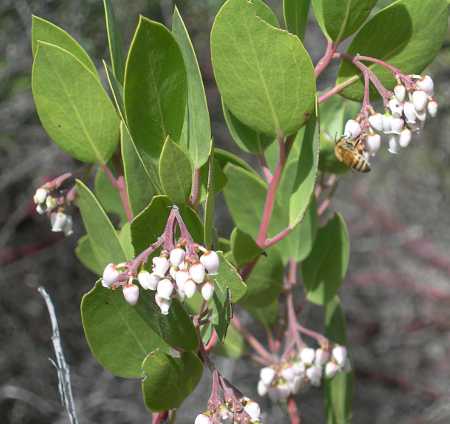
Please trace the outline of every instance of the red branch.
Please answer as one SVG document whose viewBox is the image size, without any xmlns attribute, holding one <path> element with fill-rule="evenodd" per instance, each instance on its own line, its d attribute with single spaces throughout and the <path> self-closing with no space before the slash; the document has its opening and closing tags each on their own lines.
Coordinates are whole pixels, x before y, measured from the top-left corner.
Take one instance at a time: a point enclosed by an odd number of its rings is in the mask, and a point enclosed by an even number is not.
<svg viewBox="0 0 450 424">
<path fill-rule="evenodd" d="M 296 403 L 296 402 L 293 396 L 290 396 L 288 399 L 287 406 L 291 424 L 301 424 L 301 421 L 298 409 Z"/>
</svg>

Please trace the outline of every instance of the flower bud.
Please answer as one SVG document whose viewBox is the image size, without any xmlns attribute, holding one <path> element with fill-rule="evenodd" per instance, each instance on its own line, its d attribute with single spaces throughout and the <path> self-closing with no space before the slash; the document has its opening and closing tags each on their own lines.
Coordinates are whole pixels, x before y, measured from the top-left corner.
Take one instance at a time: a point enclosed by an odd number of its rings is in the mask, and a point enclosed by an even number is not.
<svg viewBox="0 0 450 424">
<path fill-rule="evenodd" d="M 388 145 L 389 143 L 388 151 L 392 154 L 398 154 L 399 150 L 399 136 L 397 135 L 393 135 L 389 137 Z"/>
<path fill-rule="evenodd" d="M 404 85 L 400 84 L 394 88 L 394 94 L 398 101 L 400 102 L 404 102 L 406 98 L 406 88 Z"/>
<path fill-rule="evenodd" d="M 176 248 L 172 250 L 171 250 L 169 259 L 172 266 L 178 267 L 184 260 L 185 256 L 185 252 L 184 249 L 180 248 Z"/>
<path fill-rule="evenodd" d="M 298 376 L 303 376 L 305 373 L 305 365 L 304 363 L 300 361 L 297 361 L 293 363 L 292 367 L 294 371 L 294 373 Z"/>
<path fill-rule="evenodd" d="M 256 402 L 252 401 L 249 401 L 244 407 L 244 411 L 249 415 L 252 420 L 259 420 L 261 412 L 260 406 Z"/>
<path fill-rule="evenodd" d="M 430 76 L 426 75 L 416 82 L 416 88 L 425 92 L 427 95 L 432 96 L 434 91 L 434 84 L 433 80 Z"/>
<path fill-rule="evenodd" d="M 209 416 L 208 416 L 204 414 L 198 414 L 196 418 L 194 424 L 211 424 L 212 422 Z"/>
<path fill-rule="evenodd" d="M 195 283 L 191 279 L 187 279 L 189 280 L 186 280 L 183 286 L 183 291 L 187 298 L 189 298 L 193 297 L 197 289 L 197 287 Z"/>
<path fill-rule="evenodd" d="M 339 367 L 343 367 L 346 361 L 347 357 L 347 349 L 343 346 L 337 345 L 332 349 L 332 354 L 333 358 Z"/>
<path fill-rule="evenodd" d="M 286 399 L 290 394 L 290 389 L 288 384 L 284 383 L 277 385 L 276 388 L 278 399 L 278 400 L 282 399 Z M 269 396 L 271 395 L 271 391 L 269 388 Z"/>
<path fill-rule="evenodd" d="M 428 96 L 426 92 L 419 90 L 418 91 L 414 91 L 412 95 L 412 102 L 416 110 L 416 111 L 420 112 L 424 111 L 427 105 L 428 101 Z"/>
<path fill-rule="evenodd" d="M 158 306 L 159 307 L 162 314 L 164 315 L 168 315 L 171 303 L 171 300 L 168 300 L 159 296 L 157 293 L 155 296 L 155 301 Z"/>
<path fill-rule="evenodd" d="M 309 380 L 313 386 L 320 386 L 322 375 L 322 368 L 317 366 L 312 366 L 306 370 L 306 375 Z"/>
<path fill-rule="evenodd" d="M 205 301 L 209 301 L 212 297 L 214 292 L 214 286 L 212 283 L 208 282 L 207 282 L 202 286 L 201 290 L 201 294 Z"/>
<path fill-rule="evenodd" d="M 360 124 L 355 120 L 350 119 L 346 122 L 344 131 L 344 135 L 348 138 L 355 139 L 360 135 L 362 130 Z"/>
<path fill-rule="evenodd" d="M 307 365 L 312 365 L 314 361 L 315 357 L 315 350 L 311 348 L 303 348 L 300 353 L 300 357 L 301 361 L 305 363 Z"/>
<path fill-rule="evenodd" d="M 328 362 L 325 367 L 325 377 L 328 378 L 332 378 L 339 372 L 340 368 L 333 362 Z"/>
<path fill-rule="evenodd" d="M 50 218 L 51 224 L 51 231 L 54 232 L 61 232 L 63 231 L 67 221 L 67 216 L 65 213 L 61 212 L 54 212 L 56 213 L 52 213 Z"/>
<path fill-rule="evenodd" d="M 42 204 L 37 204 L 36 208 L 35 208 L 37 213 L 40 215 L 42 215 L 46 212 L 46 208 L 41 205 Z"/>
<path fill-rule="evenodd" d="M 158 283 L 160 279 L 157 275 L 153 273 L 151 274 L 147 271 L 144 270 L 139 272 L 138 276 L 138 280 L 143 289 L 148 290 L 156 290 L 157 286 Z"/>
<path fill-rule="evenodd" d="M 412 137 L 412 132 L 408 128 L 404 128 L 400 134 L 399 141 L 399 145 L 404 148 L 408 146 L 410 144 Z"/>
<path fill-rule="evenodd" d="M 200 261 L 210 275 L 217 275 L 220 263 L 218 254 L 214 251 L 207 251 L 200 257 Z"/>
<path fill-rule="evenodd" d="M 383 132 L 387 134 L 388 134 L 391 132 L 392 128 L 392 121 L 393 117 L 390 115 L 383 115 Z"/>
<path fill-rule="evenodd" d="M 281 377 L 288 381 L 288 382 L 293 381 L 296 376 L 296 374 L 293 368 L 294 367 L 287 367 L 282 370 L 280 374 L 281 374 Z"/>
<path fill-rule="evenodd" d="M 408 124 L 414 124 L 416 121 L 416 111 L 414 105 L 410 102 L 405 102 L 404 105 L 404 115 Z"/>
<path fill-rule="evenodd" d="M 257 392 L 260 397 L 264 397 L 267 393 L 268 389 L 267 385 L 261 380 L 259 380 L 257 387 Z"/>
<path fill-rule="evenodd" d="M 57 201 L 54 197 L 50 196 L 47 196 L 45 203 L 47 210 L 51 210 L 56 208 L 58 205 Z"/>
<path fill-rule="evenodd" d="M 158 257 L 154 257 L 152 261 L 153 265 L 153 273 L 157 275 L 158 277 L 163 278 L 164 278 L 168 270 L 169 270 L 170 264 L 169 260 L 165 257 L 164 256 L 160 256 Z"/>
<path fill-rule="evenodd" d="M 157 289 L 157 293 L 159 297 L 163 299 L 170 300 L 174 288 L 172 282 L 168 279 L 163 279 L 158 282 Z"/>
<path fill-rule="evenodd" d="M 64 225 L 63 230 L 65 236 L 70 236 L 72 233 L 73 235 L 73 221 L 71 216 L 70 215 L 66 215 L 66 221 Z"/>
<path fill-rule="evenodd" d="M 382 132 L 383 130 L 383 115 L 379 113 L 374 114 L 369 117 L 369 122 L 372 128 L 376 131 Z"/>
<path fill-rule="evenodd" d="M 199 284 L 203 283 L 206 274 L 205 272 L 205 268 L 203 264 L 199 262 L 192 264 L 189 269 L 189 273 L 192 280 L 198 284 Z"/>
<path fill-rule="evenodd" d="M 270 367 L 265 367 L 260 370 L 260 378 L 263 383 L 268 386 L 272 383 L 276 375 L 276 373 L 274 369 Z"/>
<path fill-rule="evenodd" d="M 316 350 L 315 355 L 315 365 L 320 367 L 326 364 L 330 357 L 330 353 L 327 351 L 323 349 L 320 348 Z"/>
<path fill-rule="evenodd" d="M 102 285 L 107 288 L 108 288 L 115 282 L 119 275 L 120 274 L 116 267 L 117 266 L 113 263 L 109 263 L 104 269 L 102 277 Z"/>
<path fill-rule="evenodd" d="M 432 118 L 436 117 L 438 110 L 438 103 L 434 100 L 432 100 L 428 103 L 427 108 L 428 112 Z"/>
<path fill-rule="evenodd" d="M 128 304 L 129 304 L 133 306 L 138 302 L 139 296 L 139 288 L 137 285 L 133 284 L 128 284 L 123 287 L 123 293 L 124 297 Z"/>
<path fill-rule="evenodd" d="M 381 144 L 381 136 L 378 134 L 372 134 L 367 137 L 367 141 L 366 143 L 368 151 L 370 154 L 375 155 L 379 149 Z"/>
<path fill-rule="evenodd" d="M 48 191 L 42 187 L 37 189 L 33 197 L 33 200 L 35 204 L 41 204 L 45 202 L 48 194 Z"/>
<path fill-rule="evenodd" d="M 393 117 L 398 118 L 402 116 L 403 110 L 403 105 L 397 100 L 398 99 L 394 97 L 389 100 L 388 107 L 391 112 Z"/>
<path fill-rule="evenodd" d="M 397 134 L 399 134 L 403 128 L 405 123 L 403 119 L 399 118 L 392 118 L 391 123 L 391 132 Z"/>
</svg>

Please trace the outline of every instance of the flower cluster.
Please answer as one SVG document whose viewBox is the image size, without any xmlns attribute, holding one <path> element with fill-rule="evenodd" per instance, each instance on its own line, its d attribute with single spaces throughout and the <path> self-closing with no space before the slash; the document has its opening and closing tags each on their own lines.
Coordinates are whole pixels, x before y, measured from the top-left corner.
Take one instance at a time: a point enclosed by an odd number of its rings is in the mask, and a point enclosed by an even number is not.
<svg viewBox="0 0 450 424">
<path fill-rule="evenodd" d="M 198 289 L 204 300 L 209 301 L 213 295 L 214 289 L 214 284 L 211 276 L 217 275 L 219 267 L 219 255 L 214 251 L 208 251 L 200 246 L 196 248 L 204 253 L 197 260 L 197 255 L 193 256 L 188 256 L 182 246 L 178 246 L 169 252 L 163 250 L 160 256 L 153 258 L 153 263 L 152 274 L 144 270 L 138 273 L 138 280 L 143 289 L 150 290 L 156 290 L 155 299 L 163 314 L 167 314 L 173 297 L 176 296 L 182 301 L 186 298 L 192 298 Z"/>
<path fill-rule="evenodd" d="M 375 155 L 381 146 L 382 136 L 388 136 L 388 151 L 393 154 L 397 154 L 401 148 L 407 147 L 410 143 L 414 133 L 419 133 L 424 124 L 428 114 L 432 117 L 437 116 L 438 104 L 434 97 L 434 84 L 431 76 L 408 75 L 397 76 L 398 84 L 394 89 L 393 95 L 385 101 L 386 106 L 384 114 L 377 113 L 369 106 L 370 113 L 363 109 L 357 117 L 346 122 L 344 136 L 350 139 L 359 139 L 363 141 L 369 154 Z"/>
<path fill-rule="evenodd" d="M 338 372 L 347 371 L 351 368 L 347 355 L 347 351 L 345 347 L 336 344 L 331 350 L 320 348 L 316 349 L 305 347 L 293 358 L 261 369 L 257 390 L 260 396 L 268 395 L 273 401 L 283 400 L 310 386 L 320 386 L 323 378 L 333 378 Z"/>
<path fill-rule="evenodd" d="M 238 423 L 261 424 L 261 410 L 259 404 L 247 397 L 242 397 L 237 404 L 233 403 L 228 404 L 222 403 L 214 412 L 209 410 L 197 415 L 194 424 L 211 424 L 216 423 L 231 424 Z"/>
<path fill-rule="evenodd" d="M 75 195 L 75 191 L 73 185 L 73 180 L 71 174 L 67 173 L 60 176 L 38 188 L 33 197 L 34 204 L 36 205 L 36 212 L 41 215 L 46 214 L 50 217 L 51 229 L 54 232 L 63 232 L 67 237 L 73 233 L 73 224 L 72 217 L 66 213 L 66 207 L 73 202 Z"/>
<path fill-rule="evenodd" d="M 105 267 L 102 278 L 102 286 L 114 289 L 121 287 L 126 301 L 131 305 L 135 305 L 139 298 L 139 287 L 133 283 L 136 279 L 144 290 L 155 291 L 155 301 L 164 315 L 168 314 L 173 299 L 178 298 L 181 302 L 186 298 L 192 298 L 198 290 L 204 300 L 208 301 L 212 298 L 214 291 L 214 282 L 213 277 L 218 274 L 220 262 L 219 256 L 214 250 L 209 250 L 193 241 L 176 207 L 173 207 L 167 222 L 165 231 L 156 242 L 130 262 L 116 265 L 111 263 Z M 144 266 L 150 256 L 162 245 L 161 254 L 152 258 L 152 272 L 145 270 Z M 182 236 L 175 244 L 173 240 L 175 233 L 175 221 L 179 225 Z"/>
</svg>

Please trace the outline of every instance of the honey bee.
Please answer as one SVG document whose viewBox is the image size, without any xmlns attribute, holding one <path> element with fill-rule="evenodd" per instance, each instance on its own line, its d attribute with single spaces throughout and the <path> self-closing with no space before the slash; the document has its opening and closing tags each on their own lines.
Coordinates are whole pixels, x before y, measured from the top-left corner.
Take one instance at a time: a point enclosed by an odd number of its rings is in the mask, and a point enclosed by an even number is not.
<svg viewBox="0 0 450 424">
<path fill-rule="evenodd" d="M 370 171 L 371 169 L 370 165 L 367 159 L 368 155 L 365 149 L 364 144 L 360 138 L 355 139 L 351 139 L 344 136 L 336 141 L 335 148 L 335 154 L 338 160 L 343 163 L 347 166 L 357 171 L 366 173 Z"/>
</svg>

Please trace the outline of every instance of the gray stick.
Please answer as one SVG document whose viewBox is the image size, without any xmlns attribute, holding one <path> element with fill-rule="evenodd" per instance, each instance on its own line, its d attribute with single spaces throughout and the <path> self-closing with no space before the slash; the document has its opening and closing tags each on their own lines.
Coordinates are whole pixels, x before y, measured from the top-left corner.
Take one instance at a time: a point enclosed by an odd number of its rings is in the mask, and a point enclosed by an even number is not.
<svg viewBox="0 0 450 424">
<path fill-rule="evenodd" d="M 65 359 L 62 347 L 58 324 L 53 303 L 49 295 L 42 286 L 38 287 L 38 291 L 44 299 L 46 304 L 51 321 L 52 329 L 52 341 L 56 359 L 56 364 L 52 359 L 51 361 L 57 370 L 58 382 L 58 387 L 61 399 L 62 402 L 69 416 L 70 424 L 78 424 L 78 419 L 76 414 L 75 405 L 72 392 L 70 377 L 70 371 Z"/>
</svg>

